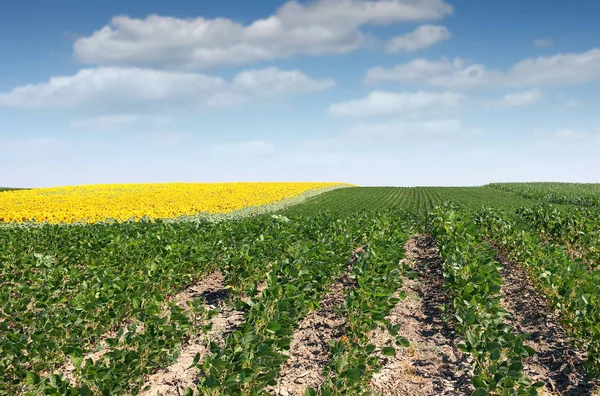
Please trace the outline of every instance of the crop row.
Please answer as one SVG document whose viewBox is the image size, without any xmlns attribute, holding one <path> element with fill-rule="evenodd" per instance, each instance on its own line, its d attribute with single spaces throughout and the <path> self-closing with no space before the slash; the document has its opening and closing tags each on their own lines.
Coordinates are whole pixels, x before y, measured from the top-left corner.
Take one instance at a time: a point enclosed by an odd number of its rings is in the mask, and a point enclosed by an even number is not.
<svg viewBox="0 0 600 396">
<path fill-rule="evenodd" d="M 257 299 L 252 302 L 244 316 L 244 322 L 241 327 L 226 338 L 224 347 L 218 348 L 214 343 L 211 347 L 212 354 L 202 362 L 197 362 L 202 374 L 198 387 L 198 392 L 203 395 L 220 394 L 259 394 L 266 386 L 273 385 L 286 358 L 285 352 L 289 347 L 292 334 L 299 319 L 306 315 L 309 310 L 315 307 L 331 281 L 342 272 L 349 258 L 352 247 L 359 243 L 357 231 L 362 218 L 357 218 L 358 223 L 335 221 L 330 222 L 333 232 L 315 229 L 310 239 L 299 239 L 282 245 L 283 250 L 278 251 L 278 257 L 271 267 L 267 277 L 266 287 Z M 250 283 L 247 279 L 241 279 L 241 284 Z"/>
<path fill-rule="evenodd" d="M 523 360 L 533 355 L 536 351 L 523 344 L 526 334 L 517 334 L 503 319 L 509 314 L 500 307 L 500 293 L 502 282 L 498 265 L 489 246 L 481 242 L 475 224 L 464 214 L 449 207 L 439 207 L 430 214 L 428 227 L 435 238 L 441 255 L 445 262 L 443 267 L 446 284 L 451 293 L 457 331 L 466 339 L 459 347 L 462 351 L 470 353 L 473 358 L 473 384 L 475 388 L 473 395 L 500 394 L 506 395 L 513 394 L 525 395 L 536 394 L 536 389 L 544 385 L 540 382 L 532 383 L 523 373 Z"/>
<path fill-rule="evenodd" d="M 600 206 L 600 184 L 568 183 L 543 183 L 499 183 L 489 184 L 488 187 L 512 193 L 518 194 L 524 197 L 548 203 L 563 204 L 585 206 Z"/>
<path fill-rule="evenodd" d="M 589 372 L 595 375 L 600 374 L 600 297 L 597 292 L 600 285 L 600 272 L 589 270 L 587 264 L 580 260 L 574 260 L 561 246 L 546 244 L 537 232 L 529 229 L 529 225 L 525 224 L 516 217 L 493 209 L 484 209 L 476 218 L 480 231 L 494 241 L 508 258 L 521 266 L 528 274 L 530 279 L 560 315 L 567 333 L 573 337 L 580 348 L 587 351 L 589 360 Z"/>
<path fill-rule="evenodd" d="M 129 333 L 125 339 L 110 339 L 112 349 L 93 365 L 86 365 L 77 375 L 92 388 L 108 392 L 135 391 L 145 375 L 155 366 L 166 365 L 173 357 L 171 352 L 188 330 L 189 322 L 176 308 L 166 318 L 159 309 L 167 297 L 182 290 L 216 268 L 226 271 L 226 283 L 241 297 L 255 290 L 256 282 L 281 255 L 291 254 L 295 243 L 315 240 L 315 235 L 326 234 L 332 239 L 342 238 L 348 250 L 356 227 L 337 223 L 325 215 L 305 221 L 289 222 L 265 217 L 236 222 L 167 224 L 163 222 L 142 222 L 123 225 L 93 225 L 85 227 L 48 225 L 40 228 L 4 228 L 0 230 L 0 238 L 4 243 L 0 253 L 2 287 L 0 291 L 0 365 L 4 368 L 0 382 L 7 393 L 17 393 L 26 377 L 37 386 L 49 385 L 37 376 L 60 370 L 70 355 L 75 361 L 96 350 L 99 341 L 106 333 L 133 322 L 142 325 L 147 331 Z M 57 382 L 57 377 L 48 377 L 48 381 Z M 147 357 L 136 352 L 146 351 Z"/>
<path fill-rule="evenodd" d="M 302 204 L 281 211 L 281 213 L 289 216 L 302 215 L 310 215 L 325 211 L 329 211 L 342 215 L 347 215 L 366 210 L 387 210 L 395 208 L 399 208 L 420 217 L 438 205 L 448 203 L 459 206 L 464 210 L 476 211 L 484 207 L 495 207 L 508 210 L 524 207 L 530 207 L 535 205 L 537 201 L 525 198 L 520 195 L 488 187 L 361 187 L 348 189 L 338 189 L 308 199 Z"/>
<path fill-rule="evenodd" d="M 573 207 L 557 207 L 552 205 L 542 204 L 535 207 L 518 209 L 516 213 L 524 226 L 536 231 L 544 242 L 562 246 L 574 258 L 581 258 L 591 269 L 597 269 L 600 262 L 600 219 L 597 213 L 587 208 Z"/>
<path fill-rule="evenodd" d="M 225 275 L 225 286 L 230 292 L 229 303 L 245 313 L 242 327 L 230 335 L 221 349 L 211 345 L 212 354 L 205 360 L 196 363 L 206 374 L 198 385 L 200 394 L 245 392 L 256 393 L 272 383 L 287 357 L 285 352 L 298 320 L 315 308 L 330 283 L 344 271 L 353 247 L 368 245 L 366 251 L 352 271 L 360 286 L 347 295 L 348 345 L 333 354 L 349 353 L 336 368 L 345 368 L 349 388 L 365 382 L 376 366 L 374 360 L 357 352 L 365 345 L 364 329 L 380 322 L 396 301 L 390 297 L 399 283 L 397 272 L 404 242 L 404 215 L 396 211 L 390 214 L 364 213 L 360 216 L 339 218 L 330 214 L 291 219 L 281 216 L 261 216 L 233 222 L 211 223 L 170 223 L 161 221 L 81 226 L 46 225 L 32 228 L 10 227 L 0 229 L 0 237 L 5 243 L 0 251 L 2 287 L 0 291 L 0 339 L 1 393 L 18 394 L 27 390 L 49 394 L 138 394 L 148 375 L 174 361 L 184 341 L 202 328 L 208 313 L 198 300 L 188 310 L 165 301 L 217 268 Z M 63 375 L 68 362 L 74 366 L 70 380 Z M 103 355 L 93 360 L 87 357 L 103 348 Z M 256 285 L 265 281 L 265 289 L 260 293 Z"/>
<path fill-rule="evenodd" d="M 363 394 L 372 376 L 380 367 L 381 354 L 392 355 L 396 353 L 395 347 L 384 347 L 377 355 L 376 346 L 372 344 L 368 334 L 379 327 L 386 329 L 395 339 L 396 347 L 407 347 L 410 341 L 398 335 L 398 326 L 392 325 L 386 317 L 400 300 L 394 297 L 394 293 L 402 286 L 399 264 L 400 259 L 404 257 L 404 246 L 407 240 L 406 223 L 396 215 L 378 217 L 365 227 L 365 251 L 353 265 L 351 276 L 356 282 L 356 287 L 348 289 L 342 313 L 346 320 L 344 335 L 331 345 L 330 352 L 332 356 L 325 370 L 326 380 L 319 389 L 321 396 L 334 395 Z M 315 388 L 308 393 L 313 395 L 318 392 Z"/>
</svg>

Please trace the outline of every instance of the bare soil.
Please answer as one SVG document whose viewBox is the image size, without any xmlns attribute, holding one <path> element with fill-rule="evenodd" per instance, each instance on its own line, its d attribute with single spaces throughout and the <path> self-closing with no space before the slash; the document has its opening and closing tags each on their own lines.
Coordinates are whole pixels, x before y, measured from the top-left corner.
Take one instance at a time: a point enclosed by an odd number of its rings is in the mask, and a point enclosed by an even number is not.
<svg viewBox="0 0 600 396">
<path fill-rule="evenodd" d="M 353 252 L 345 273 L 332 286 L 330 292 L 323 297 L 319 304 L 321 308 L 309 313 L 300 323 L 291 340 L 289 354 L 290 358 L 286 361 L 275 386 L 271 387 L 267 391 L 274 395 L 286 396 L 291 395 L 304 395 L 306 390 L 312 388 L 318 388 L 325 380 L 322 371 L 327 364 L 331 356 L 329 348 L 331 340 L 338 339 L 344 334 L 346 319 L 341 315 L 339 310 L 344 302 L 346 289 L 356 287 L 355 281 L 348 276 L 352 270 L 352 264 L 356 261 L 358 253 L 362 252 L 363 248 L 357 248 Z"/>
<path fill-rule="evenodd" d="M 553 313 L 545 299 L 537 293 L 534 287 L 528 282 L 526 274 L 516 265 L 499 255 L 497 259 L 504 264 L 501 273 L 504 283 L 501 290 L 501 306 L 512 315 L 505 322 L 514 327 L 517 332 L 529 334 L 525 344 L 530 346 L 536 350 L 536 354 L 524 363 L 524 373 L 534 381 L 541 381 L 546 384 L 544 390 L 546 394 L 555 395 L 592 395 L 598 388 L 598 380 L 589 380 L 583 366 L 588 356 L 576 348 L 569 342 L 569 338 L 560 324 L 558 316 Z"/>
<path fill-rule="evenodd" d="M 407 296 L 396 305 L 388 317 L 392 324 L 401 326 L 399 333 L 410 341 L 411 345 L 407 348 L 397 347 L 397 354 L 392 357 L 383 357 L 383 366 L 380 372 L 375 374 L 371 382 L 371 389 L 379 395 L 460 395 L 469 394 L 472 390 L 469 373 L 471 365 L 467 356 L 456 348 L 462 340 L 456 335 L 449 317 L 442 312 L 441 306 L 450 305 L 450 301 L 443 289 L 442 261 L 433 240 L 428 236 L 415 235 L 405 244 L 406 258 L 402 261 L 411 265 L 418 274 L 417 279 L 413 280 L 403 277 L 403 287 L 395 294 L 399 296 L 403 291 Z M 372 342 L 380 349 L 386 346 L 394 346 L 394 339 L 387 330 L 379 329 L 372 334 Z"/>
<path fill-rule="evenodd" d="M 199 333 L 184 345 L 180 354 L 176 361 L 170 366 L 157 372 L 149 377 L 143 389 L 149 386 L 149 389 L 139 394 L 147 396 L 152 395 L 176 396 L 183 395 L 187 387 L 192 387 L 198 378 L 199 372 L 198 368 L 190 368 L 196 355 L 200 355 L 200 363 L 209 352 L 209 343 L 213 342 L 222 345 L 227 335 L 234 331 L 243 322 L 243 312 L 233 310 L 224 306 L 224 302 L 229 294 L 223 287 L 223 275 L 217 271 L 202 280 L 174 297 L 172 301 L 184 308 L 188 307 L 187 302 L 197 298 L 202 299 L 208 309 L 220 308 L 218 315 L 210 319 L 211 329 L 207 334 Z"/>
</svg>

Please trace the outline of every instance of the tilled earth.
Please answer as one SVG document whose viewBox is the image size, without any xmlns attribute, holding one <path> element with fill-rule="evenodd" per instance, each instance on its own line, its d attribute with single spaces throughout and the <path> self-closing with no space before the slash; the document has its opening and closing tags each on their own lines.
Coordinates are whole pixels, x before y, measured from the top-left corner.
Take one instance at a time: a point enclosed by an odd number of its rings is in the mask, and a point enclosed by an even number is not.
<svg viewBox="0 0 600 396">
<path fill-rule="evenodd" d="M 598 381 L 588 381 L 584 367 L 584 363 L 587 358 L 585 354 L 574 347 L 570 342 L 556 315 L 549 310 L 547 302 L 537 293 L 535 289 L 527 280 L 527 275 L 513 263 L 498 257 L 503 264 L 501 272 L 504 283 L 501 290 L 501 306 L 512 315 L 506 319 L 507 324 L 513 326 L 518 333 L 528 333 L 525 343 L 535 349 L 536 353 L 533 357 L 524 362 L 524 373 L 534 381 L 543 381 L 546 385 L 544 390 L 546 394 L 559 395 L 590 395 L 598 386 Z"/>
<path fill-rule="evenodd" d="M 460 339 L 455 333 L 440 307 L 451 303 L 443 289 L 442 262 L 435 246 L 430 238 L 422 236 L 415 236 L 406 243 L 407 256 L 405 260 L 419 274 L 415 281 L 404 277 L 402 292 L 406 292 L 406 298 L 398 303 L 387 318 L 393 323 L 400 325 L 400 335 L 407 338 L 411 344 L 408 348 L 399 349 L 395 357 L 386 357 L 381 373 L 375 374 L 371 384 L 373 391 L 383 395 L 460 395 L 469 394 L 472 390 L 468 373 L 471 366 L 466 355 L 457 349 Z M 373 334 L 374 344 L 381 347 L 392 345 L 393 340 L 387 331 L 378 331 Z"/>
</svg>

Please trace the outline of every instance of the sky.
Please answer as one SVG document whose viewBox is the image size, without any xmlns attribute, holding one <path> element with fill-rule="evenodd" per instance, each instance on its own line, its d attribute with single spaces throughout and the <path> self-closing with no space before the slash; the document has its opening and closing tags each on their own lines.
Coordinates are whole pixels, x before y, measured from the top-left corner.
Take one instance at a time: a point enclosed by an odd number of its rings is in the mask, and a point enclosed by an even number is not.
<svg viewBox="0 0 600 396">
<path fill-rule="evenodd" d="M 335 181 L 366 185 L 477 185 L 506 181 L 555 181 L 600 182 L 600 2 L 593 0 L 317 0 L 306 1 L 244 0 L 198 1 L 134 1 L 25 0 L 0 3 L 0 186 L 33 187 L 103 183 L 253 181 Z"/>
</svg>

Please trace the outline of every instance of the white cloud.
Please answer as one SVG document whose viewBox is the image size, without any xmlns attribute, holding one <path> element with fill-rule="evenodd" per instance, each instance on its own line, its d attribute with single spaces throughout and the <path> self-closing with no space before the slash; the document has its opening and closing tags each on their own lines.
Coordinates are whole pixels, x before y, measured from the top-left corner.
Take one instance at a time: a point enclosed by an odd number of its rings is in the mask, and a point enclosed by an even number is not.
<svg viewBox="0 0 600 396">
<path fill-rule="evenodd" d="M 482 133 L 481 130 L 476 129 L 465 126 L 460 120 L 454 119 L 440 119 L 435 120 L 412 122 L 402 122 L 383 124 L 365 124 L 357 125 L 351 128 L 349 134 L 354 137 L 370 139 L 397 139 L 434 141 L 448 140 L 449 139 L 454 140 L 461 137 L 472 136 Z"/>
<path fill-rule="evenodd" d="M 405 64 L 398 65 L 390 69 L 378 66 L 368 70 L 364 79 L 365 84 L 375 84 L 381 82 L 395 82 L 400 83 L 414 81 L 422 81 L 430 78 L 462 69 L 466 64 L 466 60 L 459 58 L 443 58 L 438 61 L 431 61 L 421 58 L 417 58 Z"/>
<path fill-rule="evenodd" d="M 298 70 L 286 71 L 282 71 L 274 67 L 260 70 L 248 70 L 237 74 L 233 80 L 232 88 L 235 92 L 246 93 L 253 95 L 276 96 L 318 91 L 326 90 L 334 86 L 335 82 L 331 79 L 321 80 L 315 80 L 309 77 Z"/>
<path fill-rule="evenodd" d="M 404 115 L 418 115 L 436 113 L 444 111 L 457 109 L 465 99 L 464 95 L 452 92 L 433 93 L 418 91 L 420 92 L 401 92 L 401 93 L 381 91 L 373 91 L 366 97 L 362 99 L 339 103 L 335 103 L 329 106 L 328 112 L 330 115 L 346 117 L 366 117 L 381 116 Z"/>
<path fill-rule="evenodd" d="M 439 42 L 447 39 L 451 37 L 449 30 L 446 27 L 437 25 L 422 25 L 413 31 L 406 34 L 397 36 L 389 40 L 386 46 L 386 51 L 389 53 L 394 53 L 400 51 L 412 52 L 421 49 L 429 47 Z"/>
<path fill-rule="evenodd" d="M 117 111 L 126 110 L 133 106 L 136 110 L 152 106 L 175 107 L 219 106 L 234 105 L 254 98 L 283 96 L 324 90 L 334 85 L 332 80 L 315 80 L 297 70 L 283 71 L 273 67 L 262 70 L 250 70 L 239 73 L 231 84 L 219 77 L 214 77 L 196 73 L 154 70 L 137 68 L 101 67 L 81 70 L 73 76 L 53 77 L 46 83 L 32 84 L 21 86 L 7 92 L 0 92 L 0 107 L 32 109 L 90 107 L 101 112 L 110 109 Z M 130 117 L 118 116 L 121 118 L 104 120 L 109 123 L 125 123 L 134 121 Z"/>
<path fill-rule="evenodd" d="M 242 156 L 263 156 L 272 154 L 275 152 L 275 148 L 273 144 L 260 140 L 252 140 L 250 141 L 234 143 L 220 144 L 212 147 L 212 153 L 221 156 L 233 156 L 237 157 Z"/>
<path fill-rule="evenodd" d="M 533 42 L 534 46 L 539 48 L 550 47 L 554 45 L 554 41 L 552 39 L 548 38 L 543 38 L 539 39 L 535 39 Z"/>
<path fill-rule="evenodd" d="M 238 65 L 289 57 L 296 54 L 318 55 L 328 53 L 345 53 L 353 51 L 372 42 L 372 37 L 359 29 L 368 24 L 389 24 L 398 22 L 436 20 L 452 13 L 453 8 L 442 0 L 317 0 L 306 4 L 290 1 L 279 8 L 275 14 L 246 25 L 224 18 L 207 19 L 200 17 L 192 19 L 182 19 L 152 15 L 142 20 L 121 15 L 112 19 L 111 23 L 89 36 L 78 39 L 74 45 L 75 57 L 82 62 L 103 65 L 177 66 L 191 68 L 206 68 L 227 65 Z"/>
<path fill-rule="evenodd" d="M 600 79 L 600 48 L 595 48 L 586 52 L 580 53 L 560 53 L 553 56 L 545 57 L 529 58 L 519 62 L 507 70 L 488 69 L 484 64 L 468 64 L 463 60 L 458 58 L 451 61 L 447 57 L 435 62 L 424 59 L 416 59 L 406 64 L 402 64 L 390 69 L 379 67 L 374 68 L 368 71 L 365 78 L 366 83 L 373 83 L 386 81 L 405 82 L 418 82 L 437 87 L 442 87 L 448 89 L 463 89 L 498 86 L 503 87 L 529 87 L 574 85 L 586 83 Z"/>
<path fill-rule="evenodd" d="M 538 89 L 534 89 L 525 91 L 512 93 L 504 95 L 501 99 L 494 104 L 500 107 L 520 107 L 529 106 L 537 103 L 543 98 L 542 92 Z"/>
<path fill-rule="evenodd" d="M 53 77 L 46 83 L 32 84 L 18 87 L 9 92 L 0 93 L 0 107 L 27 108 L 49 108 L 76 107 L 94 103 L 110 102 L 116 105 L 129 102 L 181 103 L 196 102 L 217 92 L 227 89 L 226 81 L 218 77 L 212 77 L 200 74 L 164 71 L 134 68 L 111 68 L 104 68 L 82 69 L 73 76 Z"/>
</svg>

